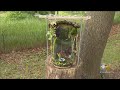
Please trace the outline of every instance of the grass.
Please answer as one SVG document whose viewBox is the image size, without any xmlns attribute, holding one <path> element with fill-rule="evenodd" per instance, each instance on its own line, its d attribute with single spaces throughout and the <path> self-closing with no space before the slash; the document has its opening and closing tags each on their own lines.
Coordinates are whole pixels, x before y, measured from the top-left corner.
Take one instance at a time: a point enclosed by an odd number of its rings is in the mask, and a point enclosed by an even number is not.
<svg viewBox="0 0 120 90">
<path fill-rule="evenodd" d="M 45 37 L 46 31 L 46 25 L 45 20 L 40 20 L 36 18 L 29 18 L 21 20 L 5 20 L 1 18 L 0 27 L 0 51 L 5 52 L 9 52 L 13 50 L 19 50 L 27 48 L 32 48 L 41 46 L 45 45 L 46 39 L 46 35 Z"/>
<path fill-rule="evenodd" d="M 104 63 L 108 64 L 111 63 L 109 64 L 114 63 L 119 63 L 120 61 L 120 33 L 118 34 L 116 34 L 110 37 L 108 40 L 106 47 L 104 51 L 103 59 L 102 59 Z"/>
<path fill-rule="evenodd" d="M 15 14 L 16 13 L 12 13 L 11 15 L 11 12 L 7 12 L 0 15 L 0 43 L 1 41 L 0 46 L 0 52 L 6 53 L 4 52 L 10 52 L 14 50 L 21 50 L 29 48 L 33 48 L 43 46 L 46 44 L 46 25 L 45 20 L 41 20 L 37 18 L 33 17 L 29 15 L 27 17 L 27 14 L 26 14 L 21 16 L 25 16 L 26 15 L 27 18 L 23 19 L 20 20 L 15 18 L 17 15 L 17 18 L 20 18 L 20 16 Z M 74 15 L 75 13 L 72 14 L 71 12 L 61 12 L 63 11 L 59 12 L 60 14 L 65 15 Z M 82 15 L 83 12 L 79 13 L 76 13 Z"/>
<path fill-rule="evenodd" d="M 0 79 L 44 79 L 45 77 L 45 64 L 46 54 L 45 49 L 41 49 L 43 50 L 35 51 L 31 51 L 17 52 L 9 54 L 6 54 L 1 56 L 0 65 L 1 66 L 0 71 Z M 9 58 L 6 58 L 7 57 Z"/>
</svg>

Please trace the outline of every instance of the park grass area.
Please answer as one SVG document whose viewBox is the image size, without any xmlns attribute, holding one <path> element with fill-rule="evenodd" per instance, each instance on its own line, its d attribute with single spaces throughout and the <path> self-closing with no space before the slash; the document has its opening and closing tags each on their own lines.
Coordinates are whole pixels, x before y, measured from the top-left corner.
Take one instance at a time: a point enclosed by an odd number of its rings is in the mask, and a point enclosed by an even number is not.
<svg viewBox="0 0 120 90">
<path fill-rule="evenodd" d="M 46 41 L 46 35 L 45 37 L 46 31 L 46 25 L 45 20 L 40 19 L 33 17 L 20 20 L 8 20 L 10 19 L 5 20 L 5 18 L 1 17 L 0 20 L 0 52 L 6 52 L 4 53 L 13 51 L 18 50 L 16 51 L 30 48 L 35 48 L 37 47 L 44 46 Z"/>
<path fill-rule="evenodd" d="M 114 63 L 120 63 L 120 24 L 116 25 L 115 24 L 112 28 L 111 32 L 108 39 L 106 47 L 104 51 L 103 59 L 102 59 L 104 63 L 108 64 L 111 63 L 111 64 Z"/>
</svg>

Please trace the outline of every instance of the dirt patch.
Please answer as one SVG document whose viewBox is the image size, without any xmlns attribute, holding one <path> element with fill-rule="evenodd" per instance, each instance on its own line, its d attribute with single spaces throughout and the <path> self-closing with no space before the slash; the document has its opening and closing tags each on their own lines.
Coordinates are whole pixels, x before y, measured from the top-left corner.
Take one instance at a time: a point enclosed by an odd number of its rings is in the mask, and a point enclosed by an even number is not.
<svg viewBox="0 0 120 90">
<path fill-rule="evenodd" d="M 6 61 L 8 63 L 16 63 L 17 64 L 18 63 L 19 64 L 23 59 L 27 57 L 31 57 L 31 54 L 39 55 L 43 52 L 45 52 L 45 48 L 36 48 L 32 49 L 28 49 L 21 51 L 16 51 L 18 52 L 12 51 L 13 52 L 6 54 L 2 54 L 1 52 L 0 57 L 0 59 Z"/>
<path fill-rule="evenodd" d="M 116 34 L 120 33 L 120 24 L 116 24 L 118 25 L 113 25 L 109 35 L 109 37 Z"/>
</svg>

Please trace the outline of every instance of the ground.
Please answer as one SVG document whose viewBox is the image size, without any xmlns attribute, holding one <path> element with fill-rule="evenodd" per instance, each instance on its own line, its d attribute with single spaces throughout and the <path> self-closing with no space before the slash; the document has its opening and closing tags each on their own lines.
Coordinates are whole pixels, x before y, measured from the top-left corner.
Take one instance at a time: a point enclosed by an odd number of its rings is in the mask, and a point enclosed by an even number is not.
<svg viewBox="0 0 120 90">
<path fill-rule="evenodd" d="M 46 53 L 46 49 L 45 47 L 43 48 L 38 48 L 32 49 L 21 51 L 16 51 L 18 52 L 12 51 L 11 53 L 7 54 L 2 54 L 1 52 L 0 57 L 0 79 L 4 78 L 5 79 L 36 79 L 34 78 L 40 79 L 45 78 L 45 65 Z M 111 73 L 109 73 L 109 77 L 105 77 L 108 78 L 120 78 L 120 64 L 116 63 L 118 64 L 114 64 L 114 66 L 112 66 Z M 115 35 L 120 34 L 120 24 L 116 25 L 113 25 L 112 29 L 109 36 L 109 40 L 114 38 Z M 120 47 L 120 43 L 115 46 Z"/>
<path fill-rule="evenodd" d="M 1 54 L 0 57 L 0 78 L 5 78 L 10 79 L 8 78 L 17 79 L 15 78 L 20 79 L 35 79 L 35 78 L 39 79 L 44 78 L 45 74 L 44 76 L 45 72 L 45 67 L 44 69 L 45 65 L 44 62 L 46 58 L 46 49 L 44 48 L 36 48 L 38 49 L 33 49 L 21 51 L 16 52 L 12 51 L 14 52 L 7 54 Z"/>
<path fill-rule="evenodd" d="M 114 25 L 113 24 L 112 29 L 109 35 L 108 41 L 107 45 L 108 44 L 106 47 L 105 51 L 106 55 L 107 58 L 105 58 L 109 60 L 105 60 L 107 61 L 105 62 L 111 66 L 111 69 L 108 74 L 106 78 L 109 79 L 120 79 L 120 24 L 116 24 L 118 25 Z M 105 56 L 105 55 L 103 56 L 104 58 Z"/>
<path fill-rule="evenodd" d="M 116 24 L 118 25 L 113 25 L 112 28 L 111 33 L 110 31 L 109 37 L 113 36 L 111 35 L 119 34 L 120 32 L 120 24 Z"/>
</svg>

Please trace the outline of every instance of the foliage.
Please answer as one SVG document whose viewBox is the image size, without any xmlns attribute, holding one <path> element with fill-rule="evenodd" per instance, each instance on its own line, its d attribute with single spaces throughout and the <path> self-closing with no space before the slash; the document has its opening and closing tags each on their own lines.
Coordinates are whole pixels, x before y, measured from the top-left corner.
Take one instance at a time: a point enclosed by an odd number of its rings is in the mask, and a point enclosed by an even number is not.
<svg viewBox="0 0 120 90">
<path fill-rule="evenodd" d="M 55 11 L 22 11 L 20 12 L 25 13 L 33 15 L 37 13 L 42 15 L 51 14 L 55 14 Z"/>
<path fill-rule="evenodd" d="M 115 13 L 114 22 L 114 24 L 119 24 L 120 22 L 120 12 L 119 11 Z"/>
<path fill-rule="evenodd" d="M 72 60 L 68 61 L 64 60 L 66 61 L 61 61 L 55 60 L 53 61 L 54 65 L 62 67 L 69 67 L 73 65 L 73 61 Z"/>
<path fill-rule="evenodd" d="M 22 20 L 23 19 L 32 17 L 32 16 L 26 13 L 23 13 L 19 11 L 10 11 L 5 13 L 6 15 L 6 19 L 9 20 Z"/>
</svg>

